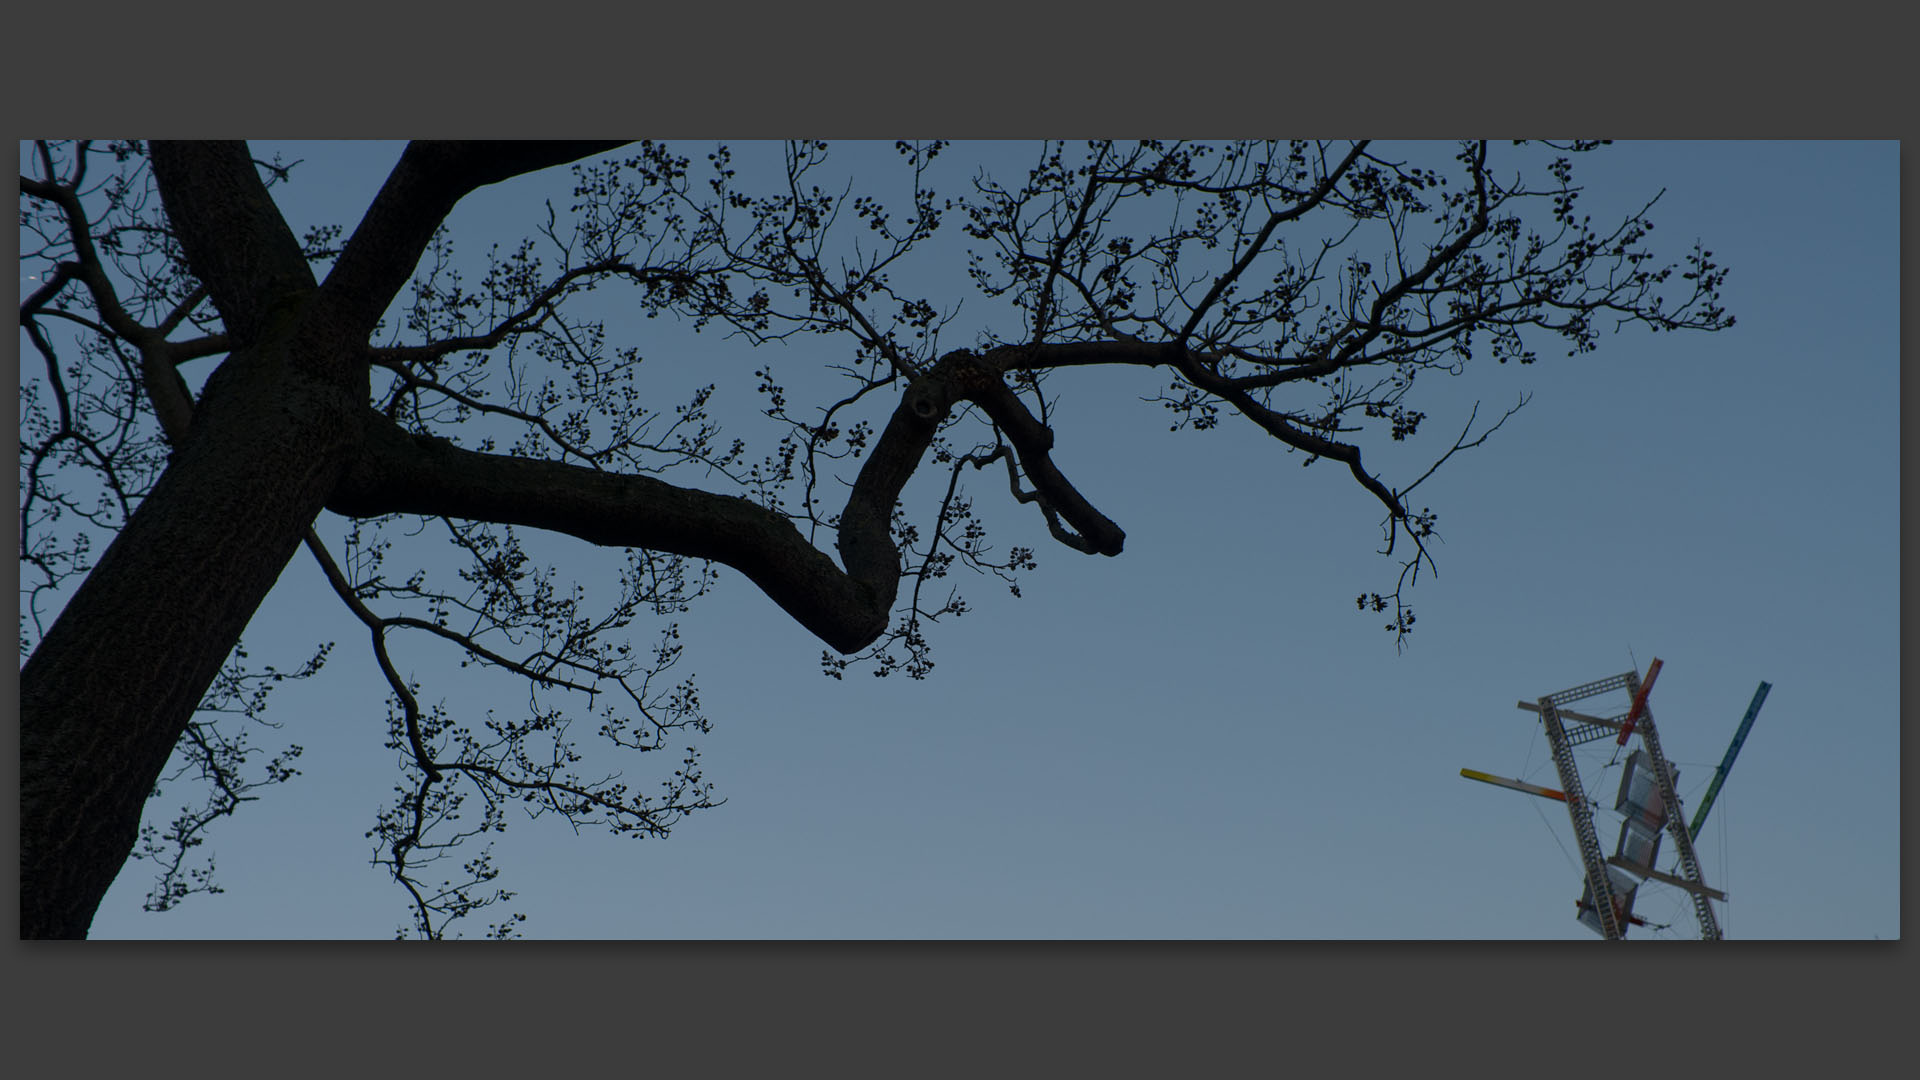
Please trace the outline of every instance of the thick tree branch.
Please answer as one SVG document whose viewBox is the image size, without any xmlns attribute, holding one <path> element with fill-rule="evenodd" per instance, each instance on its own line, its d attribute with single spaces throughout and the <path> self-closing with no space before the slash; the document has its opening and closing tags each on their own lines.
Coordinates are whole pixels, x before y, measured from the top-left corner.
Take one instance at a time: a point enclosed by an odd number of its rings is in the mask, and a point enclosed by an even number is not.
<svg viewBox="0 0 1920 1080">
<path fill-rule="evenodd" d="M 149 148 L 150 162 L 168 218 L 194 272 L 204 284 L 230 335 L 243 344 L 257 340 L 269 318 L 316 285 L 299 243 L 270 196 L 244 142 L 153 142 Z"/>
<path fill-rule="evenodd" d="M 898 586 L 898 554 L 886 532 L 893 501 L 930 438 L 932 427 L 909 414 L 883 454 L 878 446 L 843 517 L 841 546 L 850 573 L 843 573 L 826 554 L 809 544 L 787 518 L 743 498 L 679 487 L 651 477 L 615 474 L 579 466 L 468 451 L 438 438 L 411 435 L 369 409 L 364 447 L 327 506 L 349 516 L 408 513 L 529 526 L 561 532 L 601 545 L 641 548 L 715 561 L 741 571 L 806 628 L 843 653 L 857 651 L 882 633 Z M 911 428 L 927 428 L 916 449 Z M 872 506 L 884 501 L 886 510 L 876 515 Z"/>
<path fill-rule="evenodd" d="M 946 355 L 922 383 L 918 399 L 910 392 L 908 401 L 930 416 L 937 410 L 942 419 L 954 401 L 966 399 L 981 407 L 1011 441 L 1043 507 L 1065 519 L 1078 533 L 1078 541 L 1061 539 L 1070 546 L 1089 554 L 1118 555 L 1123 548 L 1125 532 L 1086 500 L 1051 461 L 1054 432 L 1033 415 L 1001 378 L 1007 370 L 1038 370 L 1052 366 L 1101 363 L 1155 364 L 1165 362 L 1165 353 L 1127 341 L 1033 346 L 1007 346 L 979 356 L 963 349 Z"/>
<path fill-rule="evenodd" d="M 889 531 L 894 507 L 940 424 L 960 400 L 974 400 L 1006 431 L 1042 498 L 1085 538 L 1084 550 L 1111 555 L 1120 552 L 1125 532 L 1086 502 L 1050 461 L 1052 435 L 999 380 L 997 367 L 964 350 L 948 356 L 907 389 L 857 477 L 839 525 L 838 546 L 845 572 L 804 538 L 787 517 L 742 498 L 683 488 L 652 477 L 615 474 L 585 467 L 463 450 L 442 439 L 410 434 L 370 409 L 363 448 L 327 506 L 349 516 L 409 513 L 528 526 L 562 532 L 600 545 L 640 548 L 714 561 L 741 571 L 806 628 L 843 654 L 861 650 L 883 633 L 898 586 L 901 558 Z"/>
<path fill-rule="evenodd" d="M 347 337 L 364 340 L 413 272 L 433 235 L 457 201 L 477 188 L 616 147 L 620 142 L 459 142 L 417 141 L 409 145 L 344 248 L 321 288 L 321 307 Z"/>
<path fill-rule="evenodd" d="M 1089 554 L 1119 555 L 1126 535 L 1119 526 L 1091 505 L 1054 465 L 1050 455 L 1054 433 L 1032 414 L 1009 387 L 996 383 L 973 394 L 971 399 L 987 413 L 1006 435 L 1019 455 L 1021 466 L 1033 484 L 1043 504 L 1071 524 L 1085 544 L 1069 544 Z"/>
</svg>

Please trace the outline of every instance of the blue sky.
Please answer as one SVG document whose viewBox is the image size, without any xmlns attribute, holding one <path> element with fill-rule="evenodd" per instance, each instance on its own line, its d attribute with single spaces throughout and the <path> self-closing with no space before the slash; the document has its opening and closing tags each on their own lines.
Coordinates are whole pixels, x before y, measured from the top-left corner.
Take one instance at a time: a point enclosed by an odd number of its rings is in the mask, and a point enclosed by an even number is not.
<svg viewBox="0 0 1920 1080">
<path fill-rule="evenodd" d="M 1893 938 L 1899 935 L 1897 143 L 1619 143 L 1576 162 L 1588 213 L 1605 222 L 1668 190 L 1653 213 L 1658 250 L 1676 261 L 1697 236 L 1732 270 L 1724 295 L 1739 325 L 1719 335 L 1610 334 L 1595 354 L 1481 368 L 1422 387 L 1429 419 L 1414 445 L 1367 452 L 1389 484 L 1417 477 L 1481 401 L 1483 414 L 1533 396 L 1498 434 L 1427 480 L 1417 501 L 1440 511 L 1437 573 L 1412 592 L 1419 626 L 1403 654 L 1352 596 L 1390 584 L 1395 565 L 1377 556 L 1379 506 L 1340 469 L 1304 468 L 1246 423 L 1203 434 L 1167 432 L 1151 373 L 1061 372 L 1057 461 L 1087 497 L 1128 531 L 1127 552 L 1109 561 L 1064 550 L 994 482 L 975 487 L 996 543 L 1035 546 L 1041 564 L 1016 600 L 989 578 L 967 587 L 974 613 L 938 628 L 929 680 L 821 677 L 820 645 L 736 574 L 680 621 L 714 731 L 698 742 L 725 806 L 689 818 L 664 842 L 575 833 L 555 819 L 516 823 L 495 848 L 529 936 L 561 938 L 1086 938 L 1591 939 L 1573 917 L 1581 880 L 1561 805 L 1460 779 L 1462 766 L 1555 784 L 1528 699 L 1664 659 L 1652 704 L 1690 816 L 1759 680 L 1774 687 L 1698 845 L 1729 938 Z M 217 825 L 210 841 L 226 891 L 160 915 L 141 912 L 148 866 L 130 862 L 95 918 L 94 937 L 389 937 L 407 911 L 362 837 L 393 783 L 380 696 L 362 631 L 300 556 L 246 634 L 256 660 L 297 663 L 319 639 L 340 642 L 325 674 L 276 701 L 284 737 L 306 747 L 300 778 Z M 292 225 L 354 222 L 397 155 L 398 144 L 261 144 L 303 164 L 279 198 Z M 658 362 L 663 402 L 694 381 L 718 381 L 750 434 L 754 350 L 636 319 L 608 329 Z M 467 252 L 529 234 L 564 170 L 486 189 L 450 220 Z M 418 653 L 426 698 L 480 710 L 503 691 Z M 1017 178 L 1033 157 L 1029 146 L 958 143 L 941 160 Z M 1690 934 L 1690 909 L 1678 891 L 1646 885 L 1637 912 Z M 562 537 L 536 550 L 591 573 L 606 555 Z M 887 146 L 837 147 L 864 179 L 886 176 Z M 837 359 L 820 341 L 778 350 L 794 373 Z M 958 256 L 928 267 L 956 300 L 967 292 Z M 994 325 L 992 302 L 970 296 L 957 325 Z M 777 148 L 739 146 L 740 166 L 778 161 Z"/>
</svg>

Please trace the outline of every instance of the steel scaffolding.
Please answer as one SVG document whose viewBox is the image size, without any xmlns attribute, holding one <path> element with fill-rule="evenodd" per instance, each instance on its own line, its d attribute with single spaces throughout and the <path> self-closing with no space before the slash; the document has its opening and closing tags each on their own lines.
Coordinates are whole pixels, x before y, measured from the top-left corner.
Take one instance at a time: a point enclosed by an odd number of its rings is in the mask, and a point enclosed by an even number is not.
<svg viewBox="0 0 1920 1080">
<path fill-rule="evenodd" d="M 1722 935 L 1711 901 L 1727 899 L 1723 892 L 1706 886 L 1692 841 L 1713 800 L 1710 792 L 1690 828 L 1684 818 L 1675 786 L 1676 773 L 1661 747 L 1660 736 L 1648 698 L 1663 661 L 1652 660 L 1644 684 L 1638 671 L 1629 671 L 1517 704 L 1539 716 L 1560 783 L 1558 790 L 1462 768 L 1463 777 L 1565 802 L 1579 851 L 1584 890 L 1579 904 L 1581 920 L 1609 941 L 1625 938 L 1627 925 L 1645 923 L 1632 914 L 1633 899 L 1640 881 L 1653 880 L 1687 891 L 1704 940 L 1720 940 Z M 1642 746 L 1630 756 L 1615 809 L 1626 813 L 1615 855 L 1603 855 L 1593 816 L 1594 803 L 1586 793 L 1572 748 L 1613 735 L 1621 748 L 1636 734 Z M 1566 705 L 1623 688 L 1632 698 L 1632 707 L 1622 718 L 1608 719 L 1573 711 Z M 1763 683 L 1713 781 L 1716 793 L 1764 698 L 1768 685 Z M 1658 871 L 1652 865 L 1662 831 L 1672 838 L 1678 857 L 1679 875 Z"/>
</svg>

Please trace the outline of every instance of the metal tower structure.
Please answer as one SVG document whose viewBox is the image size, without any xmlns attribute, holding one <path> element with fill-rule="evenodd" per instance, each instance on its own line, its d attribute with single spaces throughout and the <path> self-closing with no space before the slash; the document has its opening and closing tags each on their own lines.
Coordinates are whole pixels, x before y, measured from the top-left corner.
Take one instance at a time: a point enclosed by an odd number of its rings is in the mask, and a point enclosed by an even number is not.
<svg viewBox="0 0 1920 1080">
<path fill-rule="evenodd" d="M 1675 786 L 1676 772 L 1664 753 L 1648 699 L 1663 662 L 1654 658 L 1643 681 L 1634 670 L 1519 703 L 1518 707 L 1538 714 L 1561 786 L 1558 790 L 1462 768 L 1465 777 L 1564 802 L 1571 821 L 1583 871 L 1583 894 L 1578 903 L 1580 921 L 1608 940 L 1624 939 L 1628 925 L 1645 923 L 1632 914 L 1634 896 L 1641 881 L 1656 880 L 1688 892 L 1704 940 L 1720 940 L 1722 935 L 1710 901 L 1727 899 L 1724 893 L 1705 885 L 1693 842 L 1770 686 L 1762 682 L 1690 827 L 1682 816 Z M 1625 816 L 1613 856 L 1603 854 L 1593 816 L 1594 802 L 1585 791 L 1572 748 L 1613 735 L 1620 749 L 1637 733 L 1642 745 L 1628 756 L 1614 808 Z M 1573 711 L 1568 704 L 1623 688 L 1632 696 L 1632 706 L 1624 716 L 1608 719 Z M 1664 873 L 1653 867 L 1662 833 L 1672 838 L 1680 874 Z"/>
</svg>

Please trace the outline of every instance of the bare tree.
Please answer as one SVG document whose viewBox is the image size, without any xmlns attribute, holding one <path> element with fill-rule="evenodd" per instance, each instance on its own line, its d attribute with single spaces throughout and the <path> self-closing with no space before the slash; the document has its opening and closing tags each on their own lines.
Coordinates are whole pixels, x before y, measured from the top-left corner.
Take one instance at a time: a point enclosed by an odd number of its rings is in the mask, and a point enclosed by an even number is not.
<svg viewBox="0 0 1920 1080">
<path fill-rule="evenodd" d="M 1515 161 L 1546 158 L 1543 178 L 1492 165 L 1487 144 L 1464 144 L 1444 169 L 1413 163 L 1365 144 L 1049 144 L 1018 184 L 981 174 L 954 199 L 932 189 L 940 143 L 900 144 L 906 205 L 821 184 L 826 144 L 789 144 L 781 170 L 738 170 L 724 147 L 698 165 L 658 144 L 412 143 L 351 235 L 323 227 L 296 239 L 268 191 L 290 173 L 238 143 L 38 144 L 22 184 L 23 257 L 44 281 L 20 307 L 37 366 L 21 390 L 22 936 L 81 936 L 129 854 L 159 861 L 151 908 L 219 887 L 183 860 L 213 820 L 295 773 L 296 744 L 255 771 L 246 735 L 276 684 L 318 672 L 327 646 L 293 671 L 248 671 L 240 632 L 301 546 L 367 633 L 389 693 L 389 745 L 403 760 L 396 796 L 369 831 L 424 937 L 507 897 L 485 851 L 434 883 L 427 870 L 522 807 L 639 836 L 664 836 L 682 816 L 716 804 L 691 749 L 655 796 L 586 772 L 570 726 L 585 716 L 611 744 L 646 754 L 707 725 L 693 681 L 673 681 L 680 613 L 730 567 L 826 644 L 824 672 L 929 673 L 927 627 L 967 605 L 944 578 L 956 562 L 1016 584 L 1034 551 L 989 546 L 965 479 L 990 469 L 1063 547 L 1117 556 L 1125 536 L 1056 466 L 1052 372 L 1065 367 L 1153 368 L 1174 429 L 1207 429 L 1236 414 L 1308 461 L 1336 461 L 1380 503 L 1394 586 L 1358 597 L 1403 642 L 1436 515 L 1408 498 L 1438 466 L 1493 433 L 1475 409 L 1426 471 L 1396 486 L 1362 464 L 1363 441 L 1414 437 L 1425 417 L 1410 397 L 1418 373 L 1458 374 L 1478 354 L 1530 364 L 1542 340 L 1590 351 L 1604 327 L 1720 330 L 1722 269 L 1697 245 L 1680 266 L 1661 265 L 1646 248 L 1651 204 L 1604 232 L 1579 213 L 1569 157 L 1596 144 L 1515 148 Z M 843 340 L 842 388 L 799 408 L 769 362 L 754 374 L 778 440 L 758 456 L 710 415 L 712 385 L 664 409 L 637 382 L 642 355 L 585 312 L 588 293 L 617 286 L 632 311 L 680 317 L 759 345 L 800 334 Z M 442 224 L 459 199 L 481 186 L 571 162 L 575 199 L 468 283 Z M 427 703 L 393 658 L 401 640 L 444 642 L 471 663 L 526 680 L 528 715 L 474 722 Z M 968 348 L 941 345 L 957 297 L 919 295 L 895 279 L 955 219 L 972 242 L 968 273 L 996 313 Z M 529 559 L 520 530 L 561 534 L 626 552 L 611 599 Z M 209 794 L 162 829 L 141 817 L 170 760 Z M 943 495 L 930 522 L 907 517 L 900 494 L 924 466 Z M 387 567 L 423 529 L 445 538 L 461 557 Z M 323 509 L 352 519 L 337 549 L 313 529 Z M 665 621 L 653 648 L 635 650 L 632 625 L 644 615 Z M 196 397 L 178 370 L 205 357 L 219 362 Z"/>
</svg>

